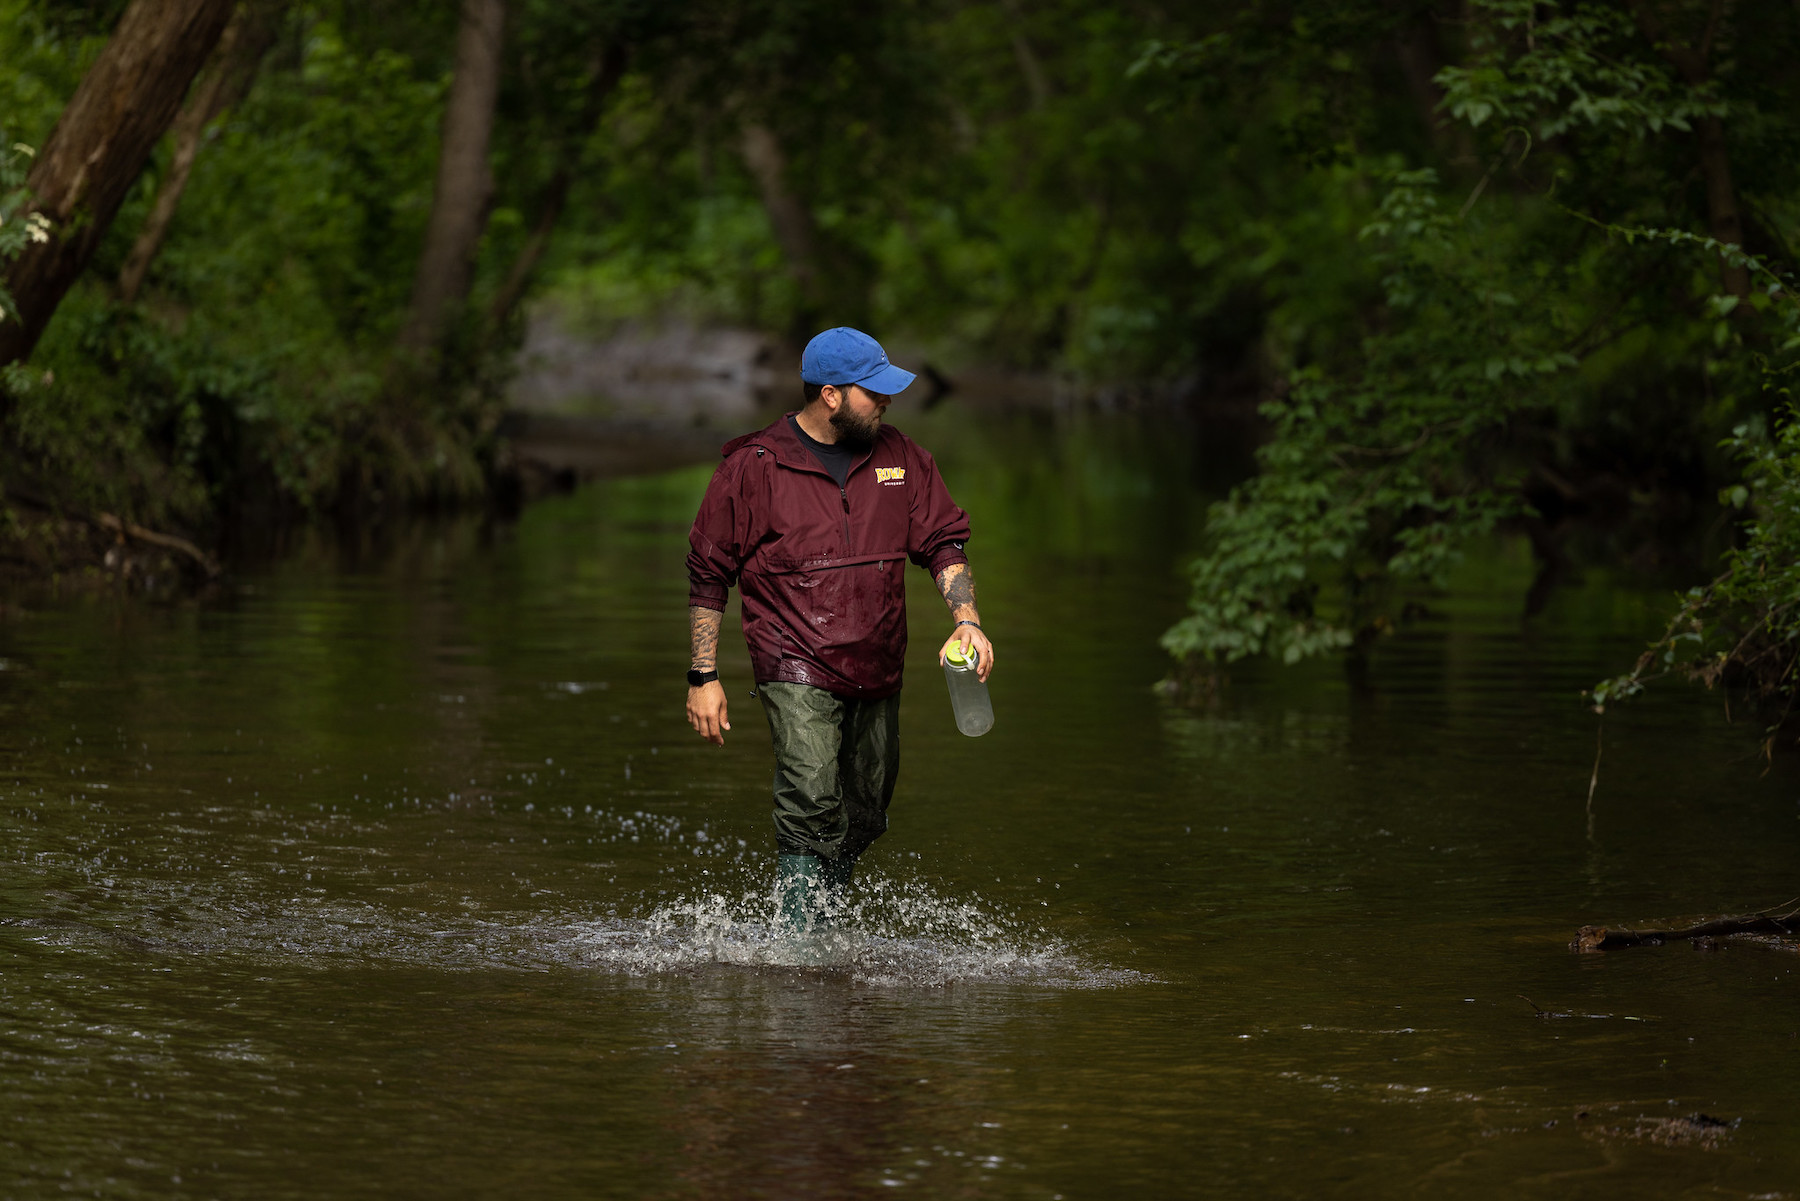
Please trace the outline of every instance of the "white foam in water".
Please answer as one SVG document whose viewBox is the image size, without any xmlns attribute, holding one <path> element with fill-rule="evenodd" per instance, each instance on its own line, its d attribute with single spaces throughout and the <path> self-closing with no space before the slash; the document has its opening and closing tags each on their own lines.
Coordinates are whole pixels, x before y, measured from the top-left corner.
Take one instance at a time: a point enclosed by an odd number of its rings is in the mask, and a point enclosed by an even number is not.
<svg viewBox="0 0 1800 1201">
<path fill-rule="evenodd" d="M 140 880 L 120 888 L 107 876 L 114 898 L 138 894 L 128 908 L 147 920 L 94 924 L 78 920 L 47 925 L 39 937 L 66 945 L 134 940 L 142 949 L 174 954 L 232 955 L 305 961 L 343 956 L 456 970 L 586 968 L 637 976 L 679 974 L 713 967 L 820 971 L 868 983 L 933 987 L 962 982 L 1009 982 L 1059 988 L 1109 987 L 1151 980 L 1141 973 L 1088 963 L 1064 941 L 976 893 L 958 897 L 916 876 L 865 869 L 828 929 L 801 934 L 779 927 L 769 859 L 706 828 L 646 811 L 576 810 L 567 805 L 544 816 L 592 825 L 600 842 L 657 844 L 678 850 L 692 884 L 672 901 L 644 902 L 648 915 L 632 916 L 630 901 L 605 916 L 589 911 L 514 908 L 420 909 L 385 902 L 331 897 L 317 885 L 295 896 L 296 881 L 249 868 L 206 883 Z"/>
<path fill-rule="evenodd" d="M 347 956 L 363 963 L 391 962 L 451 970 L 592 969 L 636 976 L 682 974 L 713 967 L 817 971 L 876 985 L 937 987 L 958 983 L 1014 983 L 1056 988 L 1103 988 L 1150 981 L 1141 973 L 1086 963 L 1059 939 L 999 912 L 978 896 L 959 900 L 920 882 L 870 873 L 825 929 L 799 934 L 775 923 L 776 901 L 769 887 L 732 891 L 713 886 L 655 907 L 647 917 L 512 913 L 472 917 L 310 897 L 276 901 L 192 887 L 165 890 L 152 907 L 163 919 L 153 929 L 103 928 L 76 921 L 44 928 L 40 940 L 65 945 L 108 945 L 123 937 L 140 950 L 179 955 L 236 955 L 306 962 Z"/>
<path fill-rule="evenodd" d="M 770 890 L 707 891 L 657 907 L 643 923 L 609 923 L 578 937 L 590 946 L 589 962 L 634 974 L 676 973 L 706 965 L 818 969 L 847 975 L 864 982 L 896 985 L 937 986 L 958 982 L 1003 981 L 1058 987 L 1107 987 L 1148 979 L 1137 973 L 1085 965 L 1062 942 L 985 908 L 980 898 L 961 900 L 944 896 L 926 884 L 873 874 L 860 882 L 851 900 L 831 915 L 828 927 L 800 934 L 775 922 L 776 901 Z"/>
</svg>

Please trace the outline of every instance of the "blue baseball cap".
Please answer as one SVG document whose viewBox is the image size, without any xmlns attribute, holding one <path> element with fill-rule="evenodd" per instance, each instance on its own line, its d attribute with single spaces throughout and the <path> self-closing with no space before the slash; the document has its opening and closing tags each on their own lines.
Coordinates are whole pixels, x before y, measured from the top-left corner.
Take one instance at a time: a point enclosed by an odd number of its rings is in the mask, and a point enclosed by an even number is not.
<svg viewBox="0 0 1800 1201">
<path fill-rule="evenodd" d="M 849 327 L 837 327 L 818 334 L 807 345 L 802 357 L 801 376 L 803 383 L 823 385 L 857 384 L 870 393 L 889 395 L 902 391 L 916 378 L 915 374 L 891 365 L 883 348 L 871 336 Z"/>
</svg>

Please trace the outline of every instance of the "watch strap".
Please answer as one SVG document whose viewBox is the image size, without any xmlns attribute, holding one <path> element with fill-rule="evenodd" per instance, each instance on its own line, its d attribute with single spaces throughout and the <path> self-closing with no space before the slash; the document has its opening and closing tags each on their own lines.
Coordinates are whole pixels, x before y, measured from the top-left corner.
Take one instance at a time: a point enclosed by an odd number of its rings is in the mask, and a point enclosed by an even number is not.
<svg viewBox="0 0 1800 1201">
<path fill-rule="evenodd" d="M 687 673 L 687 680 L 690 687 L 698 687 L 719 679 L 719 674 L 717 670 L 707 670 L 689 669 Z"/>
</svg>

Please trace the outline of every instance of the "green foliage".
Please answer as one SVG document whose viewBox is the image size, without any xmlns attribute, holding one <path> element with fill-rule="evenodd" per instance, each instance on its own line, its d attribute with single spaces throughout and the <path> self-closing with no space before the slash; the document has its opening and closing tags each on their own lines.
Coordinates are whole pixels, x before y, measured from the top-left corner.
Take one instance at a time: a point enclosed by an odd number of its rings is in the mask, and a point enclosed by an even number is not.
<svg viewBox="0 0 1800 1201">
<path fill-rule="evenodd" d="M 1309 2 L 1304 22 L 1250 5 L 1242 22 L 1170 4 L 1127 12 L 1064 1 L 1043 5 L 889 0 L 854 11 L 820 0 L 712 0 L 683 7 L 624 0 L 575 7 L 534 2 L 509 6 L 507 64 L 493 153 L 497 190 L 475 284 L 443 387 L 401 432 L 384 409 L 387 354 L 402 316 L 427 214 L 454 23 L 440 4 L 298 4 L 249 97 L 210 130 L 177 219 L 137 307 L 115 305 L 109 289 L 167 166 L 159 155 L 37 351 L 37 363 L 84 402 L 61 406 L 40 388 L 41 426 L 95 405 L 217 502 L 266 484 L 300 507 L 328 502 L 348 480 L 388 479 L 391 492 L 457 494 L 476 488 L 510 333 L 483 327 L 484 308 L 538 224 L 551 179 L 572 168 L 576 183 L 541 276 L 548 294 L 602 324 L 669 311 L 791 332 L 808 320 L 856 320 L 925 349 L 944 366 L 979 359 L 1063 372 L 1098 382 L 1195 380 L 1216 362 L 1266 357 L 1272 373 L 1339 355 L 1380 280 L 1354 241 L 1395 152 L 1418 141 L 1366 70 L 1396 20 L 1373 10 Z M 0 36 L 0 56 L 19 67 L 0 89 L 0 104 L 30 131 L 44 130 L 103 40 L 108 9 L 0 0 L 14 20 Z M 773 130 L 786 156 L 786 182 L 807 211 L 827 286 L 810 292 L 774 236 L 761 187 L 742 159 L 742 133 L 751 121 Z M 1228 25 L 1218 76 L 1191 95 L 1169 82 L 1192 74 L 1183 55 L 1146 56 L 1145 44 L 1206 45 Z M 603 50 L 627 45 L 631 70 L 594 124 L 590 94 Z"/>
<path fill-rule="evenodd" d="M 1434 4 L 1375 0 L 1241 0 L 1215 6 L 980 0 L 727 0 L 510 3 L 490 217 L 441 374 L 417 389 L 397 386 L 392 360 L 429 214 L 455 28 L 454 7 L 414 0 L 296 3 L 249 96 L 209 129 L 179 213 L 137 304 L 120 305 L 111 286 L 169 168 L 167 148 L 153 161 L 25 370 L 8 372 L 9 479 L 60 480 L 79 503 L 198 529 L 250 503 L 302 512 L 348 497 L 463 498 L 480 494 L 518 323 L 488 313 L 565 198 L 536 293 L 602 326 L 670 313 L 794 334 L 828 322 L 863 323 L 952 371 L 973 360 L 1052 372 L 1096 388 L 1149 384 L 1167 394 L 1260 401 L 1269 434 L 1253 475 L 1210 511 L 1189 614 L 1164 639 L 1176 658 L 1217 665 L 1264 652 L 1286 660 L 1367 645 L 1400 625 L 1476 540 L 1524 532 L 1545 563 L 1673 547 L 1718 491 L 1752 516 L 1723 571 L 1680 615 L 1714 656 L 1731 630 L 1756 628 L 1771 647 L 1793 640 L 1780 510 L 1793 477 L 1791 420 L 1776 415 L 1799 346 L 1783 280 L 1796 263 L 1783 235 L 1800 216 L 1800 14 L 1793 6 L 1471 0 L 1452 22 Z M 117 18 L 119 0 L 0 0 L 0 123 L 28 141 L 43 137 Z M 778 199 L 745 157 L 751 127 L 772 133 L 809 250 L 775 234 Z M 25 238 L 17 154 L 0 162 L 0 262 Z M 1744 243 L 1720 235 L 1718 162 L 1729 160 Z M 1753 271 L 1750 295 L 1720 295 L 1721 262 Z M 595 87 L 622 52 L 629 70 L 601 105 Z"/>
<path fill-rule="evenodd" d="M 9 431 L 25 468 L 79 506 L 117 510 L 190 528 L 212 526 L 219 512 L 248 496 L 302 510 L 333 502 L 349 480 L 384 482 L 397 495 L 477 494 L 483 486 L 477 456 L 484 413 L 468 414 L 466 389 L 435 398 L 425 435 L 436 447 L 404 446 L 385 434 L 382 375 L 404 307 L 427 211 L 447 63 L 383 43 L 381 29 L 335 22 L 317 9 L 302 11 L 276 48 L 250 97 L 211 128 L 141 304 L 120 305 L 110 286 L 149 209 L 166 164 L 156 160 L 109 230 L 86 277 L 65 299 L 26 372 L 14 373 Z"/>
<path fill-rule="evenodd" d="M 13 261 L 30 244 L 46 240 L 49 235 L 49 223 L 42 215 L 28 211 L 30 196 L 25 185 L 29 162 L 35 152 L 23 142 L 0 146 L 0 270 Z M 0 388 L 15 391 L 29 386 L 30 374 L 21 365 L 10 364 L 0 367 Z M 13 299 L 0 277 L 0 321 L 18 320 L 18 313 Z M 4 129 L 0 129 L 0 142 L 4 139 Z"/>
<path fill-rule="evenodd" d="M 37 489 L 49 484 L 61 501 L 83 508 L 125 513 L 128 517 L 158 519 L 174 514 L 191 520 L 201 515 L 204 509 L 191 482 L 179 472 L 172 475 L 145 436 L 154 423 L 145 412 L 122 411 L 109 400 L 109 389 L 73 386 L 40 360 L 30 365 L 15 363 L 0 367 L 0 386 L 11 400 L 8 427 L 8 475 L 15 486 L 21 474 Z M 25 176 L 34 150 L 19 142 L 0 155 L 0 268 L 13 260 L 27 245 L 49 239 L 49 221 L 29 210 L 30 198 Z M 18 314 L 10 296 L 0 284 L 0 320 L 16 320 Z M 128 339 L 129 330 L 107 322 L 104 337 Z M 218 371 L 219 366 L 208 362 L 200 370 Z"/>
<path fill-rule="evenodd" d="M 1741 478 L 1720 490 L 1719 501 L 1729 513 L 1744 514 L 1737 544 L 1727 550 L 1716 577 L 1677 596 L 1676 609 L 1662 635 L 1643 653 L 1631 671 L 1600 682 L 1588 693 L 1596 712 L 1639 695 L 1650 682 L 1673 673 L 1713 686 L 1735 684 L 1779 711 L 1778 723 L 1792 711 L 1800 666 L 1800 407 L 1791 384 L 1800 367 L 1800 303 L 1791 284 L 1761 261 L 1682 231 L 1626 231 L 1638 237 L 1697 244 L 1752 269 L 1760 287 L 1749 298 L 1751 308 L 1769 315 L 1772 338 L 1756 355 L 1765 390 L 1781 399 L 1774 419 L 1739 422 L 1721 444 L 1741 466 Z M 1737 310 L 1738 297 L 1716 297 L 1712 308 L 1722 324 Z"/>
<path fill-rule="evenodd" d="M 1529 125 L 1540 142 L 1583 128 L 1641 138 L 1673 130 L 1688 132 L 1696 116 L 1724 116 L 1727 110 L 1715 86 L 1687 87 L 1676 80 L 1667 64 L 1645 57 L 1643 40 L 1629 11 L 1619 5 L 1582 3 L 1558 12 L 1532 0 L 1482 0 L 1479 6 L 1484 20 L 1474 28 L 1475 65 L 1446 67 L 1438 77 L 1446 92 L 1444 106 L 1450 115 L 1477 128 L 1488 122 Z M 1522 52 L 1509 52 L 1509 44 L 1523 38 Z"/>
<path fill-rule="evenodd" d="M 28 165 L 34 151 L 21 142 L 0 148 L 0 268 L 11 262 L 29 245 L 48 238 L 48 223 L 40 215 L 27 213 L 30 197 L 26 184 Z M 17 311 L 11 296 L 0 280 L 0 319 L 17 319 Z"/>
<path fill-rule="evenodd" d="M 1651 681 L 1675 672 L 1712 686 L 1722 683 L 1741 684 L 1760 699 L 1777 702 L 1784 718 L 1793 703 L 1800 653 L 1800 411 L 1790 402 L 1771 434 L 1757 424 L 1741 424 L 1726 443 L 1743 462 L 1743 480 L 1723 491 L 1720 501 L 1751 516 L 1743 527 L 1741 543 L 1727 552 L 1719 576 L 1678 596 L 1676 611 L 1661 637 L 1645 651 L 1631 672 L 1598 683 L 1589 694 L 1596 712 L 1639 694 Z"/>
<path fill-rule="evenodd" d="M 1367 643 L 1395 627 L 1468 545 L 1498 530 L 1528 532 L 1549 564 L 1566 554 L 1569 518 L 1595 495 L 1625 493 L 1624 507 L 1654 508 L 1629 497 L 1722 483 L 1733 461 L 1671 451 L 1707 445 L 1738 425 L 1725 447 L 1749 474 L 1726 498 L 1776 506 L 1789 502 L 1791 438 L 1752 444 L 1798 345 L 1781 270 L 1792 259 L 1775 230 L 1799 168 L 1790 65 L 1800 26 L 1790 15 L 1759 12 L 1719 26 L 1703 6 L 1661 6 L 1668 27 L 1653 44 L 1622 6 L 1476 0 L 1465 61 L 1439 71 L 1443 114 L 1457 121 L 1480 169 L 1451 190 L 1429 170 L 1400 171 L 1360 239 L 1383 272 L 1383 302 L 1313 341 L 1314 360 L 1295 364 L 1287 391 L 1263 407 L 1273 429 L 1256 474 L 1211 513 L 1205 554 L 1194 563 L 1192 610 L 1163 640 L 1177 658 L 1216 665 L 1265 651 L 1286 660 Z M 1766 515 L 1750 526 L 1719 579 L 1688 597 L 1669 637 L 1716 641 L 1731 629 L 1761 632 L 1706 670 L 1750 669 L 1750 647 L 1791 677 L 1792 628 L 1780 624 L 1800 605 L 1800 583 L 1768 565 L 1793 549 Z M 1724 118 L 1728 149 L 1754 145 L 1739 176 L 1757 254 L 1693 231 L 1715 217 L 1696 170 L 1697 124 Z M 1145 59 L 1180 75 L 1227 52 L 1232 39 L 1223 35 Z M 1670 45 L 1710 49 L 1712 74 L 1696 85 L 1672 69 Z M 1720 262 L 1751 269 L 1761 283 L 1747 298 L 1716 293 Z M 1599 689 L 1600 702 L 1635 691 L 1650 661 Z"/>
<path fill-rule="evenodd" d="M 4 47 L 5 70 L 0 70 L 0 123 L 11 137 L 35 146 L 42 143 L 85 70 L 103 46 L 118 12 L 104 13 L 87 4 L 45 4 L 35 0 L 0 0 L 0 46 Z"/>
<path fill-rule="evenodd" d="M 639 57 L 645 68 L 611 110 L 548 278 L 551 294 L 603 321 L 664 310 L 785 330 L 803 303 L 738 148 L 741 123 L 753 116 L 773 128 L 787 153 L 789 183 L 808 205 L 845 311 L 940 358 L 1058 369 L 1094 381 L 1167 381 L 1190 375 L 1213 354 L 1239 355 L 1276 310 L 1283 338 L 1307 344 L 1320 323 L 1340 321 L 1375 280 L 1343 249 L 1367 215 L 1368 195 L 1346 195 L 1341 180 L 1296 166 L 1285 142 L 1317 137 L 1305 154 L 1331 164 L 1344 137 L 1308 116 L 1304 130 L 1258 95 L 1173 96 L 1163 67 L 1138 65 L 1150 25 L 1172 35 L 1207 19 L 1174 5 L 1145 16 L 1070 2 L 1033 6 L 1016 14 L 1001 4 L 877 5 L 848 26 L 832 5 L 797 38 L 793 21 L 813 11 L 806 5 L 720 3 L 696 18 L 697 29 Z M 1339 68 L 1331 78 L 1348 86 L 1356 72 Z M 678 47 L 683 66 L 664 61 Z"/>
<path fill-rule="evenodd" d="M 414 60 L 385 46 L 358 46 L 323 21 L 308 28 L 304 55 L 292 71 L 275 71 L 225 123 L 196 166 L 179 221 L 155 268 L 156 294 L 140 313 L 120 313 L 99 288 L 72 298 L 48 354 L 110 373 L 180 464 L 219 488 L 235 487 L 245 469 L 270 472 L 281 493 L 305 505 L 329 500 L 345 476 L 405 472 L 366 432 L 380 425 L 384 364 L 406 303 L 427 213 L 443 77 L 420 77 Z M 110 239 L 104 261 L 122 262 L 126 238 Z M 442 398 L 436 420 L 451 427 L 450 396 Z M 429 464 L 418 490 L 432 491 Z M 121 218 L 121 236 L 137 224 Z"/>
<path fill-rule="evenodd" d="M 1360 373 L 1335 381 L 1316 370 L 1299 371 L 1288 394 L 1263 406 L 1274 434 L 1258 454 L 1261 471 L 1215 508 L 1208 525 L 1213 549 L 1194 564 L 1192 614 L 1166 633 L 1163 644 L 1177 657 L 1200 656 L 1219 664 L 1267 650 L 1289 661 L 1347 646 L 1368 632 L 1389 627 L 1384 610 L 1391 580 L 1441 583 L 1467 543 L 1519 511 L 1501 435 L 1522 414 L 1544 407 L 1576 360 L 1561 348 L 1565 335 L 1553 320 L 1520 321 L 1518 297 L 1534 284 L 1511 258 L 1472 236 L 1441 208 L 1433 171 L 1400 173 L 1364 232 L 1386 269 L 1383 330 L 1365 339 Z M 1336 580 L 1320 578 L 1326 564 L 1336 570 Z"/>
</svg>

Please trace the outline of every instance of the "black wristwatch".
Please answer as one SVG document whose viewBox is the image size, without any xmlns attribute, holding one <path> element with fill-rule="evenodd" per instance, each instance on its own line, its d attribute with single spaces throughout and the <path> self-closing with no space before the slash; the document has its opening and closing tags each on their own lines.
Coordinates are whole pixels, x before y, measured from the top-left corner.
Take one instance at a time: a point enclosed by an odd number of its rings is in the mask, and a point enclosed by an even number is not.
<svg viewBox="0 0 1800 1201">
<path fill-rule="evenodd" d="M 698 687 L 719 679 L 719 673 L 715 670 L 702 671 L 690 668 L 687 673 L 687 680 L 690 687 Z"/>
</svg>

